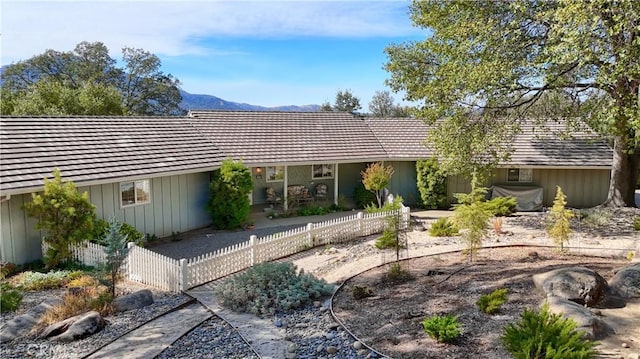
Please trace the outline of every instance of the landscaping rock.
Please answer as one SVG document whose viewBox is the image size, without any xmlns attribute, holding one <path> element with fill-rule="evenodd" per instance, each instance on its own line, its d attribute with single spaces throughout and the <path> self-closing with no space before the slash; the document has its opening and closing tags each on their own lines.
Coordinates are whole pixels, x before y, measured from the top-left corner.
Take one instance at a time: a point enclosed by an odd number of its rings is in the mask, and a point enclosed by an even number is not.
<svg viewBox="0 0 640 359">
<path fill-rule="evenodd" d="M 41 337 L 67 342 L 83 338 L 96 333 L 103 329 L 105 325 L 105 321 L 99 313 L 95 311 L 91 311 L 64 320 L 49 326 L 42 332 Z"/>
<path fill-rule="evenodd" d="M 116 298 L 112 303 L 114 311 L 118 312 L 132 310 L 142 308 L 146 306 L 150 305 L 154 303 L 153 297 L 151 291 L 147 289 L 145 289 L 127 295 Z"/>
<path fill-rule="evenodd" d="M 624 298 L 640 298 L 640 263 L 638 263 L 618 270 L 614 277 L 609 282 L 609 287 L 620 296 Z"/>
<path fill-rule="evenodd" d="M 536 287 L 548 296 L 554 296 L 566 299 L 582 305 L 592 307 L 599 303 L 604 297 L 607 284 L 606 280 L 596 272 L 585 267 L 568 267 L 534 275 L 533 280 Z"/>
<path fill-rule="evenodd" d="M 554 296 L 549 296 L 546 301 L 548 303 L 550 312 L 564 315 L 564 317 L 574 320 L 577 324 L 577 329 L 585 332 L 585 337 L 590 340 L 603 338 L 610 334 L 614 333 L 613 329 L 601 319 L 598 317 L 587 308 L 570 300 Z"/>
<path fill-rule="evenodd" d="M 53 307 L 62 303 L 62 300 L 57 298 L 52 298 L 44 301 L 31 309 L 24 314 L 16 317 L 5 324 L 0 331 L 0 342 L 6 342 L 14 340 L 16 338 L 26 334 L 35 326 L 45 312 Z"/>
</svg>

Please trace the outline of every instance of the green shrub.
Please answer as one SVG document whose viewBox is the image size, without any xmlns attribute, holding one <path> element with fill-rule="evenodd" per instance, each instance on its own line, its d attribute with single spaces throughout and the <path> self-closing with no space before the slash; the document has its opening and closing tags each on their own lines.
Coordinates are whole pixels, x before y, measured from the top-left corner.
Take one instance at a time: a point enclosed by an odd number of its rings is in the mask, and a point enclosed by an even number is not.
<svg viewBox="0 0 640 359">
<path fill-rule="evenodd" d="M 133 226 L 125 222 L 124 221 L 121 225 L 119 232 L 121 235 L 126 236 L 129 242 L 134 242 L 138 247 L 143 247 L 146 242 L 147 238 Z M 102 219 L 96 219 L 94 222 L 93 238 L 91 242 L 104 246 L 108 245 L 107 244 L 106 238 L 109 232 L 109 223 Z"/>
<path fill-rule="evenodd" d="M 441 315 L 437 315 L 426 318 L 421 322 L 425 333 L 439 342 L 446 343 L 452 343 L 461 333 L 460 325 L 457 317 L 451 314 Z"/>
<path fill-rule="evenodd" d="M 447 237 L 457 235 L 459 232 L 455 225 L 450 221 L 448 217 L 441 217 L 436 220 L 429 228 L 429 235 L 437 237 Z"/>
<path fill-rule="evenodd" d="M 308 206 L 301 207 L 296 211 L 297 216 L 307 216 L 318 215 L 322 215 L 326 214 L 330 212 L 329 209 L 321 206 L 310 205 L 306 205 Z"/>
<path fill-rule="evenodd" d="M 403 199 L 401 196 L 395 196 L 393 202 L 387 202 L 381 207 L 377 207 L 374 203 L 368 204 L 370 205 L 365 206 L 365 212 L 368 213 L 372 213 L 387 212 L 391 211 L 398 210 L 400 209 L 402 205 Z"/>
<path fill-rule="evenodd" d="M 466 245 L 465 253 L 469 256 L 469 261 L 473 262 L 474 257 L 478 250 L 482 245 L 482 240 L 486 237 L 487 233 L 488 222 L 492 215 L 486 208 L 484 200 L 486 192 L 486 188 L 480 187 L 473 185 L 470 194 L 454 194 L 459 202 L 454 208 L 454 214 L 452 218 L 452 222 L 458 229 L 462 230 L 461 238 Z"/>
<path fill-rule="evenodd" d="M 503 289 L 498 289 L 489 294 L 482 295 L 476 304 L 482 312 L 489 314 L 493 314 L 499 312 L 500 308 L 507 300 L 508 288 L 501 288 Z"/>
<path fill-rule="evenodd" d="M 424 208 L 431 209 L 445 209 L 447 206 L 447 190 L 446 183 L 447 177 L 440 171 L 437 159 L 436 157 L 425 160 L 421 160 L 416 162 L 417 180 L 417 187 L 420 194 L 421 203 Z"/>
<path fill-rule="evenodd" d="M 389 269 L 385 275 L 385 279 L 393 283 L 403 283 L 408 281 L 414 278 L 412 274 L 408 271 L 403 268 L 400 263 L 397 262 L 390 265 Z"/>
<path fill-rule="evenodd" d="M 22 295 L 19 290 L 8 283 L 2 282 L 0 285 L 0 312 L 8 312 L 17 310 L 22 300 Z"/>
<path fill-rule="evenodd" d="M 576 331 L 577 325 L 574 321 L 559 314 L 553 314 L 549 310 L 546 303 L 538 313 L 532 310 L 525 309 L 521 321 L 514 324 L 509 324 L 505 327 L 502 337 L 502 341 L 509 352 L 517 359 L 533 358 L 566 359 L 591 358 L 595 357 L 596 352 L 594 348 L 596 344 L 584 338 L 584 332 Z"/>
<path fill-rule="evenodd" d="M 638 217 L 636 218 L 635 219 L 633 223 L 633 226 L 636 231 L 640 231 L 640 217 Z"/>
<path fill-rule="evenodd" d="M 259 264 L 232 278 L 227 280 L 215 289 L 215 293 L 222 301 L 222 305 L 235 311 L 246 312 L 261 316 L 266 315 L 272 315 L 278 312 L 287 312 L 310 303 L 314 300 L 332 293 L 334 287 L 322 280 L 298 270 L 292 263 L 283 263 L 268 262 Z"/>
<path fill-rule="evenodd" d="M 486 206 L 486 209 L 491 212 L 492 216 L 501 217 L 508 216 L 516 212 L 516 208 L 517 202 L 516 198 L 510 196 L 505 197 L 497 197 L 488 201 L 484 202 L 484 206 Z"/>
<path fill-rule="evenodd" d="M 548 223 L 547 233 L 556 245 L 559 250 L 562 251 L 565 242 L 567 242 L 572 231 L 570 227 L 570 220 L 574 217 L 574 213 L 572 211 L 565 208 L 566 204 L 566 196 L 562 191 L 561 187 L 557 186 L 556 196 L 551 209 L 548 215 L 547 221 Z"/>
<path fill-rule="evenodd" d="M 606 209 L 600 208 L 589 209 L 580 211 L 578 215 L 582 218 L 582 223 L 589 227 L 593 228 L 597 228 L 601 227 L 610 222 L 612 215 L 612 213 Z"/>
<path fill-rule="evenodd" d="M 20 274 L 15 277 L 15 282 L 17 286 L 24 290 L 40 290 L 58 288 L 65 286 L 71 280 L 78 278 L 85 273 L 82 271 L 54 270 L 46 273 L 27 271 Z"/>
<path fill-rule="evenodd" d="M 13 263 L 9 262 L 0 262 L 0 279 L 4 279 L 12 276 L 19 272 L 19 266 Z"/>
<path fill-rule="evenodd" d="M 67 181 L 63 183 L 60 172 L 57 168 L 53 171 L 54 179 L 44 179 L 44 192 L 40 194 L 32 194 L 32 201 L 25 203 L 22 207 L 26 214 L 37 219 L 36 229 L 42 230 L 46 233 L 43 240 L 49 247 L 44 257 L 45 262 L 48 268 L 52 268 L 72 258 L 72 254 L 69 248 L 69 244 L 76 244 L 90 239 L 93 229 L 93 223 L 95 218 L 94 205 L 90 203 L 87 191 L 80 194 L 73 182 Z"/>
<path fill-rule="evenodd" d="M 364 185 L 360 181 L 355 187 L 353 195 L 357 208 L 366 208 L 367 206 L 374 205 L 374 207 L 377 200 L 375 194 L 365 189 Z"/>
<path fill-rule="evenodd" d="M 248 196 L 253 188 L 252 176 L 250 170 L 239 161 L 224 160 L 219 170 L 214 171 L 212 180 L 210 184 L 210 197 L 207 203 L 206 210 L 211 216 L 214 226 L 219 229 L 228 229 L 239 228 L 245 223 L 250 211 L 250 204 Z"/>
<path fill-rule="evenodd" d="M 369 297 L 373 296 L 373 291 L 368 287 L 364 286 L 354 285 L 352 288 L 352 295 L 354 299 L 359 300 Z"/>
</svg>

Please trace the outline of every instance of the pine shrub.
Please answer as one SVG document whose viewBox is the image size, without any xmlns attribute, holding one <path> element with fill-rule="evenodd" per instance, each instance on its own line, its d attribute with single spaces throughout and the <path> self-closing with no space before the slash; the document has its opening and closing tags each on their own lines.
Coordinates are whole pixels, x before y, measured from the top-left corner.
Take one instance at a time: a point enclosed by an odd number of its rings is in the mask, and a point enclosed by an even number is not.
<svg viewBox="0 0 640 359">
<path fill-rule="evenodd" d="M 567 242 L 572 231 L 570 227 L 570 221 L 574 216 L 573 212 L 565 208 L 566 204 L 566 196 L 562 191 L 561 187 L 557 186 L 556 196 L 551 209 L 548 215 L 547 222 L 548 220 L 548 227 L 547 231 L 549 236 L 560 250 L 562 252 L 564 243 Z"/>
<path fill-rule="evenodd" d="M 596 352 L 594 348 L 596 344 L 584 338 L 584 332 L 576 331 L 577 325 L 574 321 L 559 314 L 550 313 L 547 303 L 538 312 L 525 309 L 521 321 L 514 324 L 509 324 L 505 327 L 502 337 L 502 341 L 508 351 L 517 359 L 541 358 L 550 359 L 583 359 L 595 357 Z"/>
<path fill-rule="evenodd" d="M 0 312 L 8 312 L 17 310 L 21 302 L 23 297 L 19 290 L 8 283 L 2 282 L 0 285 Z"/>
<path fill-rule="evenodd" d="M 437 315 L 426 318 L 421 322 L 425 333 L 439 342 L 446 343 L 452 343 L 461 333 L 460 324 L 457 317 L 451 314 L 441 315 Z"/>
<path fill-rule="evenodd" d="M 229 279 L 216 288 L 215 293 L 221 299 L 222 305 L 235 311 L 252 313 L 259 316 L 272 315 L 278 312 L 287 312 L 304 306 L 319 298 L 331 294 L 334 286 L 327 284 L 324 280 L 318 279 L 302 270 L 298 271 L 293 263 L 285 263 L 265 262 L 257 265 L 236 276 Z"/>
<path fill-rule="evenodd" d="M 505 197 L 497 197 L 483 203 L 486 208 L 493 216 L 500 217 L 508 216 L 516 212 L 517 199 L 509 195 Z"/>
<path fill-rule="evenodd" d="M 441 217 L 436 220 L 429 228 L 429 235 L 436 237 L 445 237 L 454 236 L 458 234 L 459 232 L 455 225 L 450 221 L 448 217 Z"/>
<path fill-rule="evenodd" d="M 482 295 L 476 304 L 481 311 L 487 314 L 493 314 L 498 312 L 503 304 L 507 301 L 508 288 L 502 288 L 494 291 L 489 294 Z"/>
</svg>

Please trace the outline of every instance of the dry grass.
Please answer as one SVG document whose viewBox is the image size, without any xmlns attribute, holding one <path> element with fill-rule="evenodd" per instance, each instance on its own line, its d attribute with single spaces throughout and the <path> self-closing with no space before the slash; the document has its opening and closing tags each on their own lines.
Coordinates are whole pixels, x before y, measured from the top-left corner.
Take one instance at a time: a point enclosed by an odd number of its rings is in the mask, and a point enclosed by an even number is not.
<svg viewBox="0 0 640 359">
<path fill-rule="evenodd" d="M 41 329 L 46 326 L 74 316 L 80 314 L 90 311 L 98 311 L 102 316 L 106 316 L 110 314 L 112 310 L 111 303 L 111 298 L 106 287 L 101 286 L 84 287 L 80 290 L 75 292 L 66 294 L 63 299 L 63 303 L 52 308 L 43 314 L 39 322 L 37 329 Z"/>
<path fill-rule="evenodd" d="M 493 228 L 496 234 L 501 234 L 503 233 L 502 228 L 503 222 L 503 218 L 501 217 L 495 217 L 493 220 L 492 225 L 493 223 Z"/>
</svg>

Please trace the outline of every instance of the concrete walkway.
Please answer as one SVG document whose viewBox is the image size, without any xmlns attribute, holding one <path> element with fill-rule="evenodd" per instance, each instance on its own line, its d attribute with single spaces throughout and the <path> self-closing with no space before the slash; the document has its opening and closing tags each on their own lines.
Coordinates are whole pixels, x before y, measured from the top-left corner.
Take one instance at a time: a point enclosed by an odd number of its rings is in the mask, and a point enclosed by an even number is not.
<svg viewBox="0 0 640 359">
<path fill-rule="evenodd" d="M 184 307 L 159 317 L 144 325 L 132 331 L 87 357 L 92 359 L 103 358 L 125 358 L 129 359 L 138 358 L 154 358 L 173 343 L 185 334 L 206 320 L 212 317 L 212 312 L 199 303 L 195 302 Z"/>
</svg>

